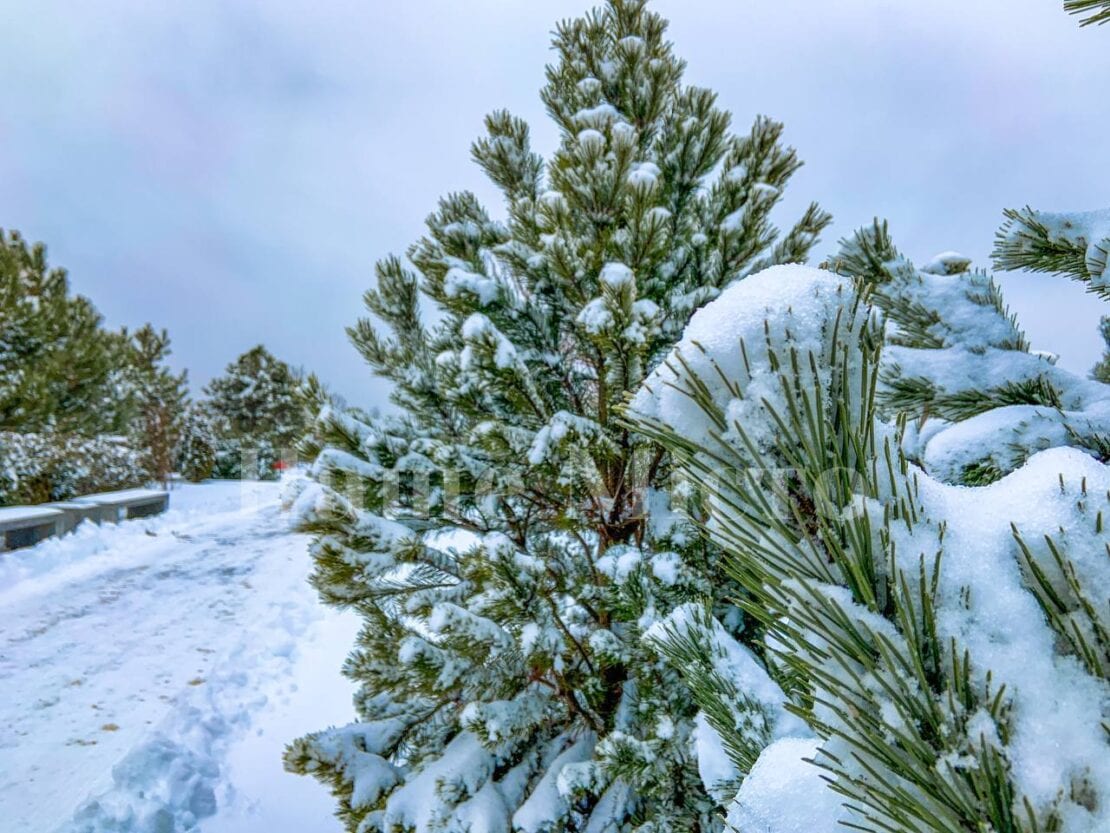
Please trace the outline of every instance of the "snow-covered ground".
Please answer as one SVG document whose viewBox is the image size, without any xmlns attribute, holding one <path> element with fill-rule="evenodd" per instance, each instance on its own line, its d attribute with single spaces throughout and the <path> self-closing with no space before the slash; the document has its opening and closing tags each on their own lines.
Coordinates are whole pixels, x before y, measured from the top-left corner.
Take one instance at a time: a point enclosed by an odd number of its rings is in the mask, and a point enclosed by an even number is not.
<svg viewBox="0 0 1110 833">
<path fill-rule="evenodd" d="M 327 791 L 312 781 L 283 773 L 280 757 L 283 744 L 306 731 L 349 720 L 351 685 L 337 673 L 357 626 L 352 618 L 322 609 L 305 580 L 309 567 L 305 537 L 289 532 L 279 504 L 279 485 L 227 483 L 182 487 L 172 493 L 170 511 L 163 516 L 111 526 L 79 528 L 73 535 L 0 556 L 0 827 L 6 833 L 106 831 L 234 833 L 339 830 Z"/>
</svg>

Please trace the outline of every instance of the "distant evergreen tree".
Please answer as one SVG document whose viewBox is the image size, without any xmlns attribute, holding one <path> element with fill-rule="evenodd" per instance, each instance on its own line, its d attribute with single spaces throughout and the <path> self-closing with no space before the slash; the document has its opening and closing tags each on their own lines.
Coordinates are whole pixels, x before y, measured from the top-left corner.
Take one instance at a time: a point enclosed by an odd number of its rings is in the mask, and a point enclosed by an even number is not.
<svg viewBox="0 0 1110 833">
<path fill-rule="evenodd" d="M 217 438 L 216 476 L 235 478 L 242 476 L 272 478 L 274 464 L 294 449 L 307 430 L 307 417 L 299 393 L 300 375 L 284 362 L 276 358 L 261 344 L 243 354 L 227 366 L 224 375 L 211 381 L 205 389 L 207 397 L 206 407 L 212 415 Z"/>
<path fill-rule="evenodd" d="M 142 450 L 145 468 L 151 479 L 165 483 L 175 467 L 177 449 L 188 398 L 187 373 L 174 374 L 166 365 L 166 360 L 171 353 L 169 336 L 165 330 L 156 331 L 148 323 L 130 336 L 126 381 L 134 415 L 131 430 L 134 446 Z"/>
<path fill-rule="evenodd" d="M 124 336 L 103 329 L 102 318 L 87 298 L 71 295 L 65 270 L 48 267 L 44 245 L 29 246 L 17 232 L 0 233 L 0 430 L 23 432 L 53 432 L 86 436 L 126 433 L 129 404 L 121 370 L 126 364 L 127 343 Z"/>
<path fill-rule="evenodd" d="M 102 318 L 87 298 L 71 295 L 65 270 L 48 267 L 44 245 L 28 246 L 18 233 L 0 233 L 0 437 L 0 503 L 37 502 L 67 498 L 85 492 L 139 485 L 150 478 L 163 479 L 173 466 L 167 452 L 175 441 L 175 421 L 185 397 L 184 376 L 175 376 L 164 367 L 169 337 L 146 326 L 134 334 L 104 329 Z"/>
<path fill-rule="evenodd" d="M 669 457 L 616 420 L 618 407 L 682 332 L 691 314 L 731 284 L 770 264 L 803 261 L 829 217 L 814 205 L 781 237 L 768 216 L 800 162 L 781 142 L 782 125 L 759 117 L 748 133 L 734 135 L 712 92 L 682 84 L 683 67 L 665 37 L 665 21 L 638 0 L 612 0 L 601 9 L 558 25 L 542 98 L 560 133 L 559 148 L 548 162 L 531 150 L 528 125 L 504 111 L 492 114 L 471 155 L 504 195 L 508 221 L 495 221 L 470 193 L 449 194 L 427 220 L 428 233 L 407 252 L 415 272 L 395 256 L 381 261 L 366 305 L 388 331 L 361 320 L 349 335 L 375 372 L 393 383 L 398 415 L 374 416 L 328 408 L 318 424 L 316 473 L 323 486 L 305 491 L 297 505 L 306 529 L 316 532 L 314 583 L 327 603 L 356 608 L 365 624 L 345 671 L 361 686 L 356 702 L 360 723 L 303 738 L 287 750 L 287 766 L 328 783 L 339 799 L 339 814 L 351 831 L 657 831 L 717 831 L 723 826 L 714 799 L 701 784 L 693 751 L 696 709 L 675 674 L 639 639 L 642 632 L 681 601 L 712 593 L 714 580 L 724 582 L 713 548 L 696 539 L 668 504 Z M 733 632 L 741 627 L 737 609 L 725 602 L 718 611 Z"/>
</svg>

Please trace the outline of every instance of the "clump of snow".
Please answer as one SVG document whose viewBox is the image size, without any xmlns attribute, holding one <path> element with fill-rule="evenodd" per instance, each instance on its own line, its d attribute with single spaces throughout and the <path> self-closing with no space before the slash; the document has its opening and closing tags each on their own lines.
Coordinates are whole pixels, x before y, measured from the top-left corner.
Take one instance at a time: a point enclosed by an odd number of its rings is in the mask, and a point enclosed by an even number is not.
<svg viewBox="0 0 1110 833">
<path fill-rule="evenodd" d="M 464 809 L 453 808 L 453 815 L 466 812 L 465 806 L 487 785 L 495 764 L 495 757 L 483 748 L 474 734 L 463 732 L 454 737 L 440 756 L 390 795 L 381 819 L 385 829 L 405 829 L 430 830 L 448 820 L 435 817 L 442 804 L 436 796 L 450 796 L 455 804 L 464 804 Z M 504 816 L 503 806 L 498 815 Z"/>
<path fill-rule="evenodd" d="M 495 279 L 469 270 L 461 266 L 453 266 L 448 271 L 444 280 L 444 292 L 448 298 L 457 298 L 467 294 L 476 297 L 482 306 L 487 306 L 497 299 L 500 289 L 500 283 Z"/>
<path fill-rule="evenodd" d="M 727 806 L 734 800 L 735 785 L 741 780 L 742 774 L 729 756 L 721 736 L 709 723 L 704 712 L 699 711 L 695 718 L 694 740 L 699 776 L 708 793 L 722 805 Z"/>
<path fill-rule="evenodd" d="M 624 582 L 628 577 L 641 563 L 643 554 L 638 547 L 627 545 L 617 545 L 609 548 L 604 556 L 598 559 L 596 566 L 600 572 L 618 582 Z"/>
<path fill-rule="evenodd" d="M 780 195 L 781 191 L 778 187 L 765 182 L 757 182 L 752 187 L 752 193 L 754 198 L 761 199 L 772 199 L 776 198 Z"/>
<path fill-rule="evenodd" d="M 721 229 L 726 232 L 733 233 L 739 232 L 743 227 L 743 223 L 747 212 L 747 208 L 740 208 L 727 215 L 721 222 Z"/>
<path fill-rule="evenodd" d="M 597 335 L 603 333 L 613 326 L 614 318 L 604 299 L 600 298 L 594 298 L 583 306 L 576 318 L 577 322 L 591 335 Z"/>
<path fill-rule="evenodd" d="M 567 816 L 569 805 L 568 798 L 560 791 L 558 781 L 564 767 L 589 760 L 597 740 L 592 733 L 586 732 L 579 737 L 558 755 L 522 805 L 515 812 L 512 819 L 513 829 L 525 833 L 546 833 Z"/>
<path fill-rule="evenodd" d="M 1084 784 L 1097 796 L 1094 813 L 1086 819 L 1076 818 L 1068 829 L 1093 831 L 1110 828 L 1110 757 L 1101 721 L 1110 700 L 1110 685 L 1086 673 L 1074 656 L 1061 652 L 1019 566 L 1019 549 L 1012 536 L 1012 523 L 1025 540 L 1037 547 L 1047 535 L 1057 537 L 1075 562 L 1087 589 L 1105 599 L 1110 589 L 1109 531 L 1099 530 L 1095 514 L 1110 511 L 1110 468 L 1074 448 L 1055 448 L 1033 456 L 1025 466 L 990 486 L 975 488 L 950 486 L 921 478 L 923 503 L 934 517 L 947 520 L 944 563 L 940 575 L 938 627 L 944 640 L 952 638 L 969 650 L 977 673 L 992 672 L 996 686 L 1005 682 L 1013 704 L 1009 752 L 1015 783 L 1037 807 L 1047 807 L 1062 789 L 1080 794 Z M 1052 569 L 1049 552 L 1043 552 L 1043 569 Z"/>
<path fill-rule="evenodd" d="M 615 290 L 619 290 L 634 283 L 634 276 L 632 270 L 623 263 L 609 262 L 603 267 L 600 274 L 600 281 L 606 286 Z"/>
<path fill-rule="evenodd" d="M 660 174 L 660 170 L 656 164 L 646 161 L 644 162 L 635 163 L 627 178 L 628 183 L 634 187 L 645 188 L 652 188 L 657 185 Z"/>
<path fill-rule="evenodd" d="M 953 275 L 967 272 L 972 260 L 955 251 L 947 251 L 936 255 L 920 269 L 924 272 L 939 275 Z"/>
<path fill-rule="evenodd" d="M 605 147 L 605 135 L 598 130 L 593 128 L 587 128 L 580 131 L 577 135 L 577 140 L 584 150 L 591 151 L 597 151 Z"/>
<path fill-rule="evenodd" d="M 558 411 L 547 424 L 536 433 L 528 453 L 528 461 L 531 466 L 538 466 L 547 461 L 553 452 L 568 442 L 575 439 L 586 441 L 600 441 L 606 439 L 605 431 L 597 422 L 567 411 Z"/>
<path fill-rule="evenodd" d="M 603 129 L 614 121 L 618 121 L 621 117 L 619 111 L 611 104 L 604 102 L 593 107 L 580 109 L 574 116 L 574 120 L 581 126 L 586 128 Z"/>
<path fill-rule="evenodd" d="M 1037 406 L 1017 405 L 996 408 L 962 421 L 948 425 L 933 420 L 938 430 L 923 443 L 922 461 L 931 475 L 945 481 L 958 482 L 971 466 L 989 467 L 1003 473 L 1017 469 L 1036 451 L 1069 445 L 1074 437 L 1110 435 L 1110 401 L 1100 401 L 1081 411 L 1063 410 Z"/>
<path fill-rule="evenodd" d="M 748 175 L 748 169 L 743 163 L 739 163 L 728 169 L 723 175 L 723 179 L 727 182 L 734 184 L 742 184 Z"/>
<path fill-rule="evenodd" d="M 519 362 L 515 346 L 493 323 L 488 317 L 480 313 L 473 313 L 463 323 L 460 334 L 467 343 L 460 356 L 460 363 L 463 368 L 470 368 L 474 362 L 473 344 L 480 343 L 493 344 L 494 364 L 502 370 L 513 367 Z"/>
<path fill-rule="evenodd" d="M 714 388 L 718 403 L 732 418 L 748 427 L 750 435 L 772 441 L 771 424 L 762 414 L 763 400 L 778 401 L 782 395 L 768 356 L 769 349 L 811 351 L 819 355 L 823 352 L 842 303 L 852 296 L 851 280 L 826 271 L 795 265 L 775 266 L 727 287 L 718 299 L 695 312 L 674 350 L 689 371 L 708 381 L 722 376 L 743 382 L 742 396 L 736 397 L 722 387 Z M 632 413 L 664 423 L 693 441 L 708 440 L 716 429 L 709 418 L 683 390 L 687 370 L 673 357 L 656 369 L 632 398 L 629 409 Z M 763 326 L 767 320 L 775 322 L 769 341 Z"/>
<path fill-rule="evenodd" d="M 745 833 L 839 833 L 846 829 L 840 822 L 851 820 L 841 803 L 842 799 L 830 789 L 822 777 L 822 770 L 810 762 L 818 753 L 820 742 L 811 738 L 783 738 L 767 747 L 744 782 L 728 815 L 728 824 L 735 830 Z"/>
</svg>

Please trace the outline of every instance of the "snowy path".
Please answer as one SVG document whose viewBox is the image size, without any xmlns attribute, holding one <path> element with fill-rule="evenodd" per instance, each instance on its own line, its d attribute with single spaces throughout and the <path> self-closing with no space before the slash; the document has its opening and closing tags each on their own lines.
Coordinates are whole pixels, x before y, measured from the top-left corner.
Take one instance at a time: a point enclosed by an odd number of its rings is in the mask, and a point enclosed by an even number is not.
<svg viewBox="0 0 1110 833">
<path fill-rule="evenodd" d="M 236 757 L 250 762 L 262 750 L 267 758 L 296 733 L 343 718 L 344 714 L 290 718 L 289 710 L 314 710 L 298 692 L 305 676 L 319 687 L 334 692 L 339 659 L 350 642 L 350 626 L 326 619 L 306 581 L 306 538 L 290 533 L 279 510 L 277 485 L 256 483 L 246 492 L 231 483 L 184 488 L 174 493 L 171 513 L 156 519 L 82 530 L 74 535 L 0 557 L 0 818 L 4 833 L 44 833 L 55 830 L 178 830 L 200 823 L 200 829 L 249 830 L 251 784 L 241 788 L 228 779 Z M 335 829 L 326 792 L 311 784 L 319 795 L 319 831 Z M 277 759 L 239 768 L 286 778 Z M 288 737 L 277 728 L 300 722 Z M 229 820 L 234 816 L 249 820 L 240 828 Z"/>
</svg>

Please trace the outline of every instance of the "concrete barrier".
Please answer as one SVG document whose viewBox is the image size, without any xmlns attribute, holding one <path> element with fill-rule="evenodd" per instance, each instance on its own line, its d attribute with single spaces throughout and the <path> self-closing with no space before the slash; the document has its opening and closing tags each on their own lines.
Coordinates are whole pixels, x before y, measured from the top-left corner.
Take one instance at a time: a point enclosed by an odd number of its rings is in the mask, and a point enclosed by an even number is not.
<svg viewBox="0 0 1110 833">
<path fill-rule="evenodd" d="M 82 504 L 96 504 L 105 513 L 101 521 L 116 522 L 120 520 L 146 517 L 164 512 L 168 508 L 169 492 L 150 489 L 133 489 L 90 495 L 74 498 L 71 502 Z"/>
<path fill-rule="evenodd" d="M 71 532 L 83 519 L 98 523 L 115 523 L 122 520 L 146 517 L 162 513 L 169 507 L 169 492 L 142 488 L 77 497 L 70 500 L 41 505 L 0 507 L 0 552 L 34 545 L 43 539 Z"/>
<path fill-rule="evenodd" d="M 114 521 L 117 515 L 116 511 L 94 503 L 83 503 L 76 501 L 63 501 L 44 504 L 49 508 L 57 509 L 64 513 L 60 535 L 72 532 L 83 520 L 98 524 L 105 520 Z"/>
<path fill-rule="evenodd" d="M 10 506 L 0 508 L 0 551 L 9 550 L 33 545 L 46 538 L 61 534 L 65 520 L 65 513 L 59 509 L 42 506 Z"/>
</svg>

